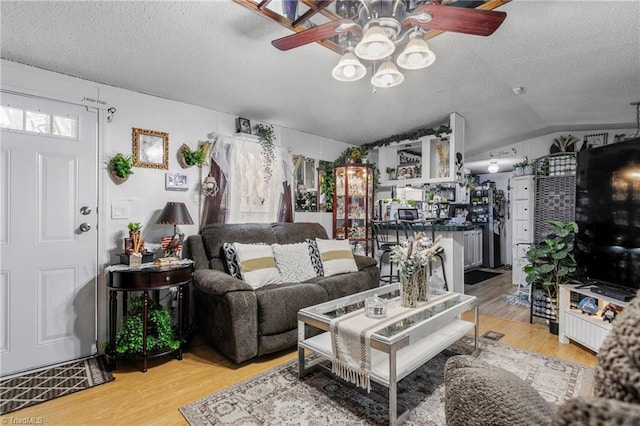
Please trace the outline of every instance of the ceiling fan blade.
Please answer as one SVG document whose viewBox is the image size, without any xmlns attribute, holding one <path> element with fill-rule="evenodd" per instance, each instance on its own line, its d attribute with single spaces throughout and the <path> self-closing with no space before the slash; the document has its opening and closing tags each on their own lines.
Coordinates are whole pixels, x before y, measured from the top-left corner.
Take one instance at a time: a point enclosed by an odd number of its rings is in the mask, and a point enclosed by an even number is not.
<svg viewBox="0 0 640 426">
<path fill-rule="evenodd" d="M 417 7 L 413 14 L 407 17 L 403 22 L 404 27 L 419 25 L 421 28 L 484 36 L 490 36 L 500 26 L 506 17 L 505 12 L 458 7 L 434 5 L 427 4 Z M 428 21 L 421 19 L 420 15 L 425 13 L 432 16 L 432 19 Z"/>
<path fill-rule="evenodd" d="M 361 27 L 349 19 L 339 19 L 297 33 L 278 39 L 272 41 L 272 45 L 280 50 L 285 51 L 308 44 L 313 42 L 327 39 L 344 32 L 349 31 L 357 34 L 361 32 Z"/>
</svg>

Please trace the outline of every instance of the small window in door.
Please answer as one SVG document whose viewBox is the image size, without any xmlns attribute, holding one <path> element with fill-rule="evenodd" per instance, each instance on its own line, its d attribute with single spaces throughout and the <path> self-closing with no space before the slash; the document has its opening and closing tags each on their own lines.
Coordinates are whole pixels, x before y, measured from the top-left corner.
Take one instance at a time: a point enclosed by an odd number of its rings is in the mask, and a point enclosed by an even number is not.
<svg viewBox="0 0 640 426">
<path fill-rule="evenodd" d="M 78 119 L 74 117 L 64 116 L 59 116 L 38 111 L 30 111 L 8 106 L 0 106 L 0 128 L 23 131 L 74 139 L 78 139 Z"/>
</svg>

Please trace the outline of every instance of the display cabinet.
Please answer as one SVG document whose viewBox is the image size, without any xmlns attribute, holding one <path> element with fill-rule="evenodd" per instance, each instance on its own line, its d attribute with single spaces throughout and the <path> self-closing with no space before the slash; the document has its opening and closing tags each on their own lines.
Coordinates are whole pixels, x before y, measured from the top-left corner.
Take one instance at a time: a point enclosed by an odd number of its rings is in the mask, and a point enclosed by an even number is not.
<svg viewBox="0 0 640 426">
<path fill-rule="evenodd" d="M 333 206 L 333 234 L 335 239 L 349 239 L 353 246 L 355 254 L 373 255 L 373 237 L 370 223 L 373 218 L 374 202 L 374 170 L 371 164 L 342 164 L 335 167 L 335 184 Z"/>
</svg>

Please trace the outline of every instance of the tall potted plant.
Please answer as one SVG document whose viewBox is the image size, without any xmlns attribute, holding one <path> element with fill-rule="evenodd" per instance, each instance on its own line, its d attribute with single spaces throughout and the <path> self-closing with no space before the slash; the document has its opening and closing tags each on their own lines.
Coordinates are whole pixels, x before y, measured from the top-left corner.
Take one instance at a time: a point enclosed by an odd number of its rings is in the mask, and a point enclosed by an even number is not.
<svg viewBox="0 0 640 426">
<path fill-rule="evenodd" d="M 572 252 L 574 247 L 575 236 L 578 231 L 578 225 L 574 221 L 566 223 L 559 221 L 550 221 L 549 223 L 552 227 L 551 231 L 542 242 L 530 249 L 527 254 L 528 265 L 524 268 L 528 285 L 537 285 L 542 295 L 548 300 L 555 319 L 550 321 L 550 330 L 552 334 L 558 334 L 559 310 L 557 297 L 560 284 L 561 285 L 570 283 L 576 268 L 576 261 Z"/>
</svg>

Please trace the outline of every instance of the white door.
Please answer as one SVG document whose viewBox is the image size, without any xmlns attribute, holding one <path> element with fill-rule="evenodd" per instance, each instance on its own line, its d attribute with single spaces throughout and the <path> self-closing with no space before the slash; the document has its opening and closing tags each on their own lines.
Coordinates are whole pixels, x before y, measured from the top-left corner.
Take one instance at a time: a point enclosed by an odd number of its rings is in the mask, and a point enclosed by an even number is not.
<svg viewBox="0 0 640 426">
<path fill-rule="evenodd" d="M 0 156 L 0 376 L 90 355 L 96 353 L 97 215 L 97 113 L 80 106 L 36 98 L 2 93 L 0 116 L 1 137 Z"/>
</svg>

